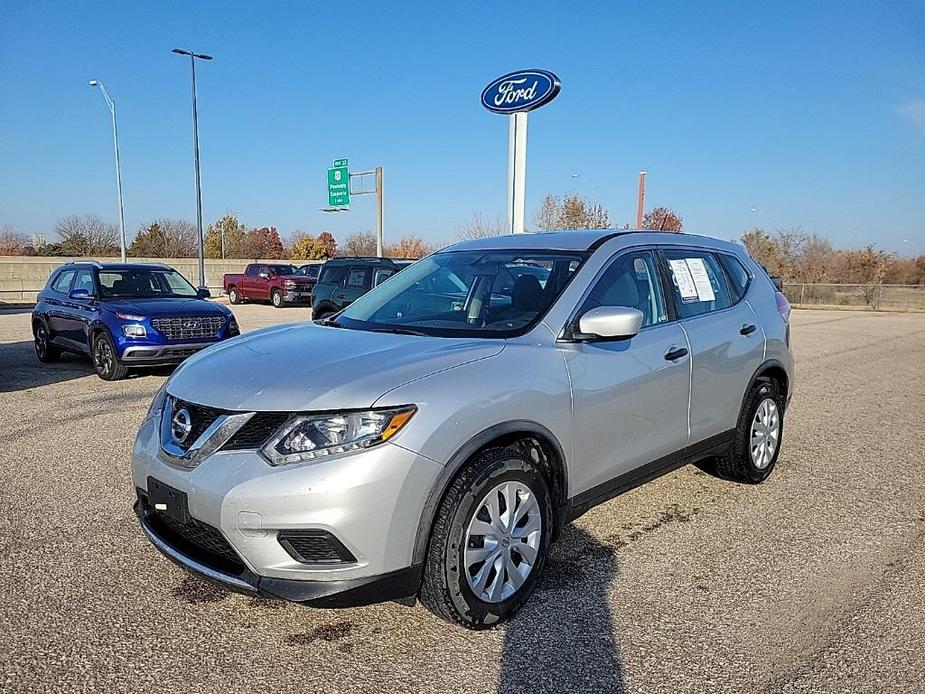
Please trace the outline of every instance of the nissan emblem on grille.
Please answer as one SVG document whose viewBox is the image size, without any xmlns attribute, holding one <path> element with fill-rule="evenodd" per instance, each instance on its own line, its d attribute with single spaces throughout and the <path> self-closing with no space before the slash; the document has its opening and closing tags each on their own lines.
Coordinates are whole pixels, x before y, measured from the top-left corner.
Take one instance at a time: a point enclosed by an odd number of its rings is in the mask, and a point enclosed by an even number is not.
<svg viewBox="0 0 925 694">
<path fill-rule="evenodd" d="M 192 429 L 192 423 L 189 411 L 185 408 L 180 408 L 173 416 L 171 424 L 171 432 L 177 442 L 182 444 L 187 439 Z"/>
</svg>

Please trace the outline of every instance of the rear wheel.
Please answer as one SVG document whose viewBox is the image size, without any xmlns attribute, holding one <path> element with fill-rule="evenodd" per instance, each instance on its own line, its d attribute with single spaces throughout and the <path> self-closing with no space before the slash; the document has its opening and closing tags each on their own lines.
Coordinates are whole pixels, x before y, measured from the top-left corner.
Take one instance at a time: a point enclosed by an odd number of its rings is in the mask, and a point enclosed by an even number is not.
<svg viewBox="0 0 925 694">
<path fill-rule="evenodd" d="M 733 444 L 726 455 L 715 461 L 715 471 L 721 477 L 735 481 L 754 484 L 762 482 L 769 476 L 775 465 L 780 451 L 783 431 L 784 399 L 779 386 L 774 380 L 757 381 L 746 396 L 736 430 Z"/>
<path fill-rule="evenodd" d="M 490 449 L 477 455 L 462 471 L 450 487 L 437 513 L 428 551 L 420 599 L 436 616 L 471 629 L 484 629 L 499 623 L 515 614 L 530 596 L 542 571 L 552 532 L 552 512 L 546 480 L 531 459 L 521 452 L 509 449 Z"/>
<path fill-rule="evenodd" d="M 104 331 L 99 331 L 93 336 L 92 353 L 94 367 L 98 376 L 104 380 L 111 381 L 123 379 L 128 375 L 128 368 L 118 360 L 115 348 L 109 335 Z"/>
<path fill-rule="evenodd" d="M 282 294 L 280 290 L 274 289 L 271 295 L 271 299 L 272 305 L 276 308 L 281 308 L 283 304 Z"/>
<path fill-rule="evenodd" d="M 228 292 L 229 300 L 231 304 L 236 305 L 241 303 L 241 298 L 236 287 L 231 287 Z"/>
<path fill-rule="evenodd" d="M 34 326 L 34 343 L 36 355 L 40 362 L 47 363 L 56 362 L 59 358 L 61 353 L 59 349 L 50 342 L 50 337 L 47 329 L 43 323 L 37 322 Z"/>
</svg>

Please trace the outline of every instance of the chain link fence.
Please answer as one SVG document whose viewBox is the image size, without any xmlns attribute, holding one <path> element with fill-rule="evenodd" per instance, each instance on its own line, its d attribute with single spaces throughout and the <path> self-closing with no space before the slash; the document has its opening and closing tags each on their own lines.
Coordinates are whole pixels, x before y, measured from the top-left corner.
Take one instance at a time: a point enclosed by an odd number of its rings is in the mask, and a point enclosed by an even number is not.
<svg viewBox="0 0 925 694">
<path fill-rule="evenodd" d="M 925 311 L 925 285 L 861 284 L 789 283 L 784 283 L 783 292 L 793 306 L 802 307 L 856 308 L 870 310 L 911 311 Z"/>
</svg>

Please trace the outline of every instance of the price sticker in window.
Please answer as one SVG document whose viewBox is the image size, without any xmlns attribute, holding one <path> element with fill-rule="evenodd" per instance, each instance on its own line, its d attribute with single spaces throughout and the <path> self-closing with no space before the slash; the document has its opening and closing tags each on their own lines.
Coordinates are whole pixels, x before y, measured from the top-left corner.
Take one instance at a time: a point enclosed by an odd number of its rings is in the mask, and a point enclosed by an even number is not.
<svg viewBox="0 0 925 694">
<path fill-rule="evenodd" d="M 683 302 L 687 303 L 691 302 L 695 302 L 699 300 L 697 288 L 688 265 L 685 259 L 680 259 L 676 260 L 672 259 L 669 262 L 674 278 Z"/>
<path fill-rule="evenodd" d="M 687 258 L 686 262 L 695 286 L 699 301 L 710 302 L 715 300 L 715 294 L 703 260 L 702 258 Z"/>
</svg>

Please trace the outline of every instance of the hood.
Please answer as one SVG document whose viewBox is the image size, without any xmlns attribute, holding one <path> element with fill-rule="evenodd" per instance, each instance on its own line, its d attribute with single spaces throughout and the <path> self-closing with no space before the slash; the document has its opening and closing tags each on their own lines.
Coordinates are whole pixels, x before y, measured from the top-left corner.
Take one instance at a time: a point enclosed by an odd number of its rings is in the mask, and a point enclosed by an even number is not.
<svg viewBox="0 0 925 694">
<path fill-rule="evenodd" d="M 228 315 L 229 311 L 222 306 L 200 298 L 154 298 L 148 299 L 139 298 L 135 299 L 124 299 L 108 300 L 102 303 L 110 310 L 136 314 L 150 317 L 192 315 Z"/>
<path fill-rule="evenodd" d="M 279 275 L 275 277 L 278 279 L 284 281 L 289 280 L 296 281 L 304 283 L 312 283 L 316 282 L 316 278 L 309 277 L 305 275 Z"/>
<path fill-rule="evenodd" d="M 189 402 L 228 410 L 289 412 L 363 408 L 369 407 L 384 393 L 408 382 L 476 360 L 494 356 L 504 349 L 504 340 L 426 337 L 388 334 L 321 326 L 310 323 L 274 327 L 217 344 L 188 359 L 169 380 L 168 393 Z"/>
</svg>

